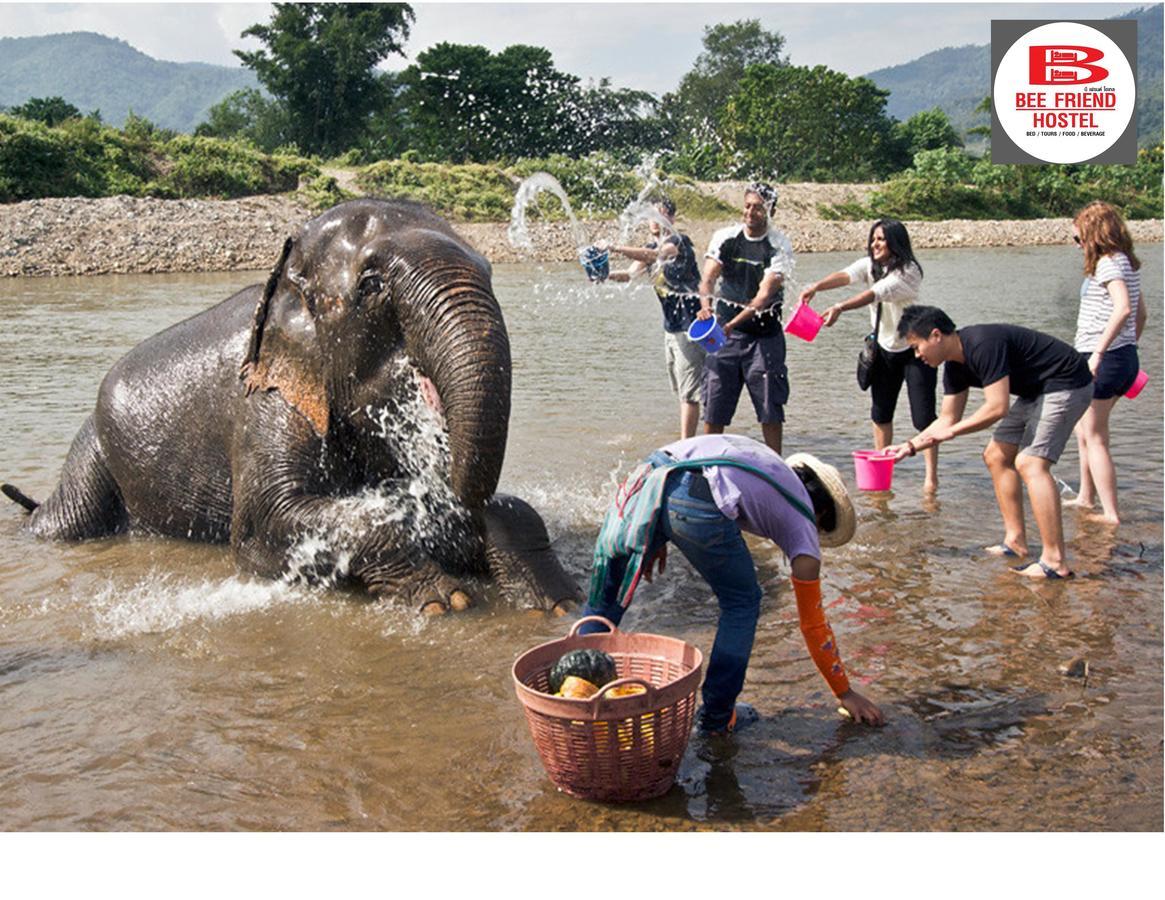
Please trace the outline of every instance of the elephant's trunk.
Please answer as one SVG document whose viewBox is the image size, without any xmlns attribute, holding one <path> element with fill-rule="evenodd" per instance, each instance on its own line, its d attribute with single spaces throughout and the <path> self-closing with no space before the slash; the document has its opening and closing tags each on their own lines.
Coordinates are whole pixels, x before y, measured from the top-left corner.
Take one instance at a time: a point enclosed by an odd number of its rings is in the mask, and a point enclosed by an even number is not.
<svg viewBox="0 0 1165 900">
<path fill-rule="evenodd" d="M 452 264 L 447 260 L 430 260 L 415 266 L 411 272 L 421 284 L 406 324 L 406 342 L 409 353 L 437 389 L 444 410 L 451 454 L 451 484 L 456 497 L 469 507 L 480 507 L 496 490 L 504 460 L 511 397 L 511 362 L 508 338 L 501 311 L 489 287 L 488 275 L 474 261 L 461 259 Z"/>
</svg>

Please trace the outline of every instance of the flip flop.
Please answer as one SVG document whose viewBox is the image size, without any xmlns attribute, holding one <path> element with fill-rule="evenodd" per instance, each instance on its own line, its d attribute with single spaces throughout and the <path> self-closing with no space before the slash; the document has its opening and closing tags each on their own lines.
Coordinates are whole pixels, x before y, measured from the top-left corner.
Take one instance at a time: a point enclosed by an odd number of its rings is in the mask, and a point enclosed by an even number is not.
<svg viewBox="0 0 1165 900">
<path fill-rule="evenodd" d="M 1049 580 L 1061 580 L 1075 577 L 1075 573 L 1070 571 L 1067 575 L 1062 575 L 1054 569 L 1038 559 L 1035 563 L 1013 567 L 1011 567 L 1011 571 L 1029 578 Z M 1025 573 L 1032 565 L 1038 565 L 1043 572 L 1042 576 L 1026 575 Z"/>
<path fill-rule="evenodd" d="M 1001 557 L 1008 557 L 1019 558 L 1020 554 L 1010 547 L 1004 544 L 996 544 L 984 548 L 985 552 L 991 555 Z"/>
</svg>

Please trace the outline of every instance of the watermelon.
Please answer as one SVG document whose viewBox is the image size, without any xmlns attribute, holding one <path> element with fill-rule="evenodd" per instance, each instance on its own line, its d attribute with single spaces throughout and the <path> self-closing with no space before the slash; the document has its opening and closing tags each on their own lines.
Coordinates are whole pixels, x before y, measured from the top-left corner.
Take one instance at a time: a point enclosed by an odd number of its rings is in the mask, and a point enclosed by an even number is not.
<svg viewBox="0 0 1165 900">
<path fill-rule="evenodd" d="M 568 652 L 559 658 L 550 670 L 548 678 L 551 693 L 558 693 L 567 676 L 573 676 L 584 679 L 599 688 L 617 678 L 616 662 L 608 653 L 595 649 L 577 649 Z"/>
</svg>

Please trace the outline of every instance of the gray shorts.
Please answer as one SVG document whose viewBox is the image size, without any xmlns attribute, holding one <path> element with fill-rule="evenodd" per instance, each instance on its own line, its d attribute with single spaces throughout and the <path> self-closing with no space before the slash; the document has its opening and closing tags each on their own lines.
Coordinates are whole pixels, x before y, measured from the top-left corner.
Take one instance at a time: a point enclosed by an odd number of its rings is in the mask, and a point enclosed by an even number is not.
<svg viewBox="0 0 1165 900">
<path fill-rule="evenodd" d="M 731 424 L 742 388 L 747 387 L 759 422 L 763 424 L 784 422 L 784 407 L 790 393 L 785 362 L 785 339 L 782 331 L 777 331 L 773 336 L 757 337 L 733 333 L 719 352 L 706 355 L 703 389 L 704 421 L 709 424 L 727 426 Z"/>
<path fill-rule="evenodd" d="M 699 345 L 691 341 L 684 332 L 664 332 L 665 361 L 672 388 L 681 401 L 695 403 L 700 401 L 705 352 Z"/>
<path fill-rule="evenodd" d="M 1017 398 L 1011 402 L 1008 414 L 997 425 L 993 435 L 995 442 L 1018 446 L 1023 453 L 1056 462 L 1066 446 L 1076 424 L 1090 405 L 1093 395 L 1093 385 L 1089 384 L 1075 389 L 1050 392 L 1032 400 Z"/>
</svg>

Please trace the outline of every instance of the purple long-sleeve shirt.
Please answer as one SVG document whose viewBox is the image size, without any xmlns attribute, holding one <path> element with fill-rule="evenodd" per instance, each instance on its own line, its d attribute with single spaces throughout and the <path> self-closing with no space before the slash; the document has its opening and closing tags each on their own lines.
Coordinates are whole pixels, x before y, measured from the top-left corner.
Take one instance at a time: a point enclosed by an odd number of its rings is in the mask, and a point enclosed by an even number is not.
<svg viewBox="0 0 1165 900">
<path fill-rule="evenodd" d="M 811 522 L 767 482 L 747 471 L 728 466 L 706 466 L 703 470 L 715 503 L 724 515 L 737 521 L 742 530 L 771 540 L 779 546 L 790 560 L 799 555 L 821 559 L 818 533 L 815 523 Z M 801 481 L 778 454 L 759 441 L 736 435 L 705 435 L 678 441 L 661 448 L 678 460 L 718 457 L 730 458 L 754 467 L 764 472 L 811 509 L 812 503 Z"/>
</svg>

